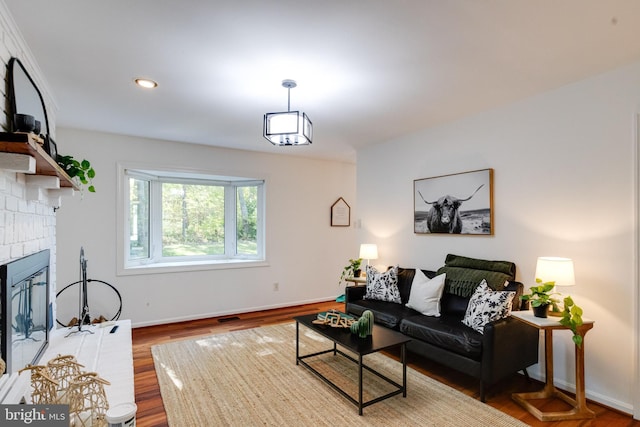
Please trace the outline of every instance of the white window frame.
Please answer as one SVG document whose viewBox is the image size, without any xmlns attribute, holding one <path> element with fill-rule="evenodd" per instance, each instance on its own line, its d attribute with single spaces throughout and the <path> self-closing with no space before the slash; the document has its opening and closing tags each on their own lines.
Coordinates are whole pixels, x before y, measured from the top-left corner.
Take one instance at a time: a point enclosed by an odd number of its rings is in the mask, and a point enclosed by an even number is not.
<svg viewBox="0 0 640 427">
<path fill-rule="evenodd" d="M 259 267 L 267 265 L 265 251 L 265 215 L 266 183 L 265 179 L 248 178 L 226 175 L 215 175 L 209 172 L 152 167 L 148 165 L 136 165 L 118 164 L 117 224 L 118 258 L 118 275 L 144 274 L 149 273 L 235 268 Z M 176 257 L 162 257 L 162 245 L 155 242 L 161 238 L 162 229 L 161 212 L 162 208 L 161 187 L 163 182 L 212 185 L 225 185 L 225 255 Z M 133 177 L 150 180 L 150 205 L 149 209 L 150 233 L 149 258 L 129 260 L 130 201 L 129 194 L 129 177 Z M 259 186 L 257 205 L 257 255 L 236 254 L 236 200 L 237 188 L 243 186 Z"/>
</svg>

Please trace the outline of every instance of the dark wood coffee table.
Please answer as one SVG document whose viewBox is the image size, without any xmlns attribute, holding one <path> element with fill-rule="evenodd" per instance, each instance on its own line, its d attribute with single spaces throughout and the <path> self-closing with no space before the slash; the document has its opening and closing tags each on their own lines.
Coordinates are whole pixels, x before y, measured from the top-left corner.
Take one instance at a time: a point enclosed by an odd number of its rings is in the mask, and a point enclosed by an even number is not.
<svg viewBox="0 0 640 427">
<path fill-rule="evenodd" d="M 378 325 L 374 325 L 372 336 L 365 338 L 359 338 L 357 334 L 352 334 L 348 328 L 336 328 L 326 325 L 320 325 L 311 323 L 317 318 L 316 314 L 295 317 L 296 325 L 296 365 L 301 364 L 308 369 L 359 408 L 359 415 L 363 415 L 363 408 L 401 393 L 406 398 L 406 343 L 411 339 L 400 333 Z M 333 352 L 334 355 L 340 355 L 350 360 L 358 365 L 358 400 L 355 399 L 307 363 L 305 359 Z M 363 361 L 363 356 L 400 345 L 402 370 L 402 384 L 397 383 L 386 376 L 365 365 Z M 301 324 L 333 342 L 333 348 L 318 352 L 301 356 L 299 350 L 300 337 L 299 330 Z M 393 391 L 365 402 L 363 402 L 363 369 L 371 372 L 395 387 Z M 356 359 L 340 350 L 338 346 L 344 347 L 357 355 Z"/>
</svg>

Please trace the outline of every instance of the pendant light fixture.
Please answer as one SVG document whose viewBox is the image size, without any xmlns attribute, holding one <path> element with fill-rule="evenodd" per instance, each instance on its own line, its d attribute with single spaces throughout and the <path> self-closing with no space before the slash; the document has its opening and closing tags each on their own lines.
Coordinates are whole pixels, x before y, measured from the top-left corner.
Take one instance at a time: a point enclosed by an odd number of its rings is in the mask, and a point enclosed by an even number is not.
<svg viewBox="0 0 640 427">
<path fill-rule="evenodd" d="M 290 89 L 297 87 L 296 81 L 287 79 L 282 81 L 282 86 L 286 88 L 288 92 L 288 106 L 286 112 L 268 113 L 264 115 L 263 136 L 273 144 L 281 146 L 302 145 L 307 145 L 312 143 L 312 124 L 307 115 L 303 112 L 290 110 Z"/>
</svg>

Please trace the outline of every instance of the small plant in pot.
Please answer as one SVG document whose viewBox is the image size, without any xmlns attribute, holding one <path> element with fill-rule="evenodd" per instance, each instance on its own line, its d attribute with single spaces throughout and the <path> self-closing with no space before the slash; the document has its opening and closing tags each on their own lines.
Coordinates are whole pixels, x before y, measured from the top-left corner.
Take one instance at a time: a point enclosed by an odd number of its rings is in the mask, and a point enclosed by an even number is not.
<svg viewBox="0 0 640 427">
<path fill-rule="evenodd" d="M 552 307 L 554 311 L 560 311 L 557 304 L 560 301 L 552 296 L 558 293 L 551 293 L 551 292 L 555 286 L 555 281 L 546 282 L 542 283 L 542 279 L 536 278 L 536 282 L 538 285 L 530 288 L 531 293 L 527 295 L 523 295 L 520 297 L 521 301 L 529 302 L 536 317 L 546 318 L 550 307 Z"/>
<path fill-rule="evenodd" d="M 342 284 L 345 279 L 352 277 L 359 277 L 361 272 L 360 267 L 361 267 L 362 259 L 358 258 L 356 259 L 349 259 L 349 262 L 347 266 L 345 266 L 340 277 L 339 284 Z"/>
</svg>

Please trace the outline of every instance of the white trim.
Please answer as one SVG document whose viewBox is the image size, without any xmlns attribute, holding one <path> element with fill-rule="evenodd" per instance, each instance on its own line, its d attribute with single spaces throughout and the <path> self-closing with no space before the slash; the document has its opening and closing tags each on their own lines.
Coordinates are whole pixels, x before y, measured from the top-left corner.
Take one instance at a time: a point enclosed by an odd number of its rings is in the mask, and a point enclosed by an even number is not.
<svg viewBox="0 0 640 427">
<path fill-rule="evenodd" d="M 263 194 L 266 188 L 266 180 L 255 178 L 251 179 L 221 175 L 213 175 L 210 171 L 200 174 L 193 170 L 183 171 L 182 167 L 172 171 L 164 167 L 150 167 L 117 163 L 117 196 L 116 207 L 117 231 L 116 235 L 117 253 L 117 276 L 204 270 L 213 270 L 258 267 L 267 266 L 264 239 L 265 233 L 263 229 L 265 223 L 263 218 L 266 212 Z M 257 228 L 257 255 L 240 255 L 236 253 L 236 242 L 231 243 L 225 238 L 225 256 L 179 257 L 165 258 L 161 256 L 161 246 L 157 244 L 156 239 L 151 238 L 149 252 L 150 260 L 140 260 L 140 262 L 127 262 L 129 231 L 130 224 L 125 213 L 129 211 L 128 176 L 150 181 L 150 197 L 152 205 L 149 210 L 149 223 L 151 236 L 161 236 L 161 219 L 156 216 L 161 210 L 161 183 L 166 182 L 182 182 L 197 185 L 219 185 L 225 187 L 225 218 L 235 218 L 236 200 L 236 192 L 231 190 L 237 187 L 252 186 L 260 187 L 257 203 L 259 211 Z M 236 225 L 235 221 L 225 221 L 225 236 L 236 236 Z M 201 177 L 212 178 L 205 181 Z M 165 175 L 171 178 L 164 179 Z"/>
<path fill-rule="evenodd" d="M 226 238 L 226 236 L 237 236 L 237 226 L 236 221 L 229 221 L 225 220 L 224 228 L 225 238 L 225 245 L 224 254 L 237 254 L 237 243 L 236 238 L 230 239 Z M 235 218 L 237 199 L 237 189 L 234 187 L 224 186 L 224 201 L 225 207 L 224 218 Z"/>
<path fill-rule="evenodd" d="M 123 276 L 147 274 L 155 274 L 194 271 L 219 270 L 242 268 L 265 267 L 269 266 L 268 261 L 258 260 L 226 259 L 224 260 L 214 260 L 202 262 L 194 261 L 189 263 L 183 262 L 152 263 L 148 264 L 133 266 L 128 266 L 122 270 L 118 269 L 117 276 Z"/>
<path fill-rule="evenodd" d="M 149 188 L 149 230 L 149 257 L 152 261 L 162 257 L 162 248 L 160 243 L 156 237 L 161 236 L 162 230 L 162 220 L 161 216 L 162 208 L 162 198 L 161 185 L 156 185 L 157 181 L 152 180 L 148 182 Z M 132 267 L 132 261 L 128 262 L 125 258 L 125 269 L 128 269 Z M 128 170 L 125 170 L 125 175 L 128 175 Z M 119 213 L 124 216 L 124 211 Z"/>
<path fill-rule="evenodd" d="M 239 311 L 237 310 L 229 310 L 213 312 L 203 313 L 197 315 L 183 316 L 161 319 L 154 321 L 141 322 L 132 324 L 132 328 L 136 328 L 168 324 L 201 319 L 209 319 L 219 317 L 249 313 L 254 312 L 294 306 L 299 305 L 304 305 L 334 301 L 337 295 L 318 298 L 281 303 L 250 307 Z"/>
<path fill-rule="evenodd" d="M 640 262 L 639 258 L 640 250 L 640 113 L 637 112 L 634 130 L 633 147 L 633 152 L 635 160 L 634 169 L 633 201 L 634 215 L 634 244 L 632 250 L 634 268 L 633 275 L 634 294 L 633 302 L 634 324 L 634 331 L 632 339 L 634 340 L 634 355 L 633 359 L 634 363 L 633 384 L 633 419 L 640 419 L 640 339 L 637 334 L 640 334 Z"/>
</svg>

